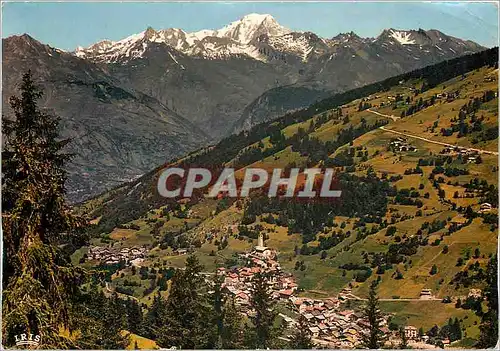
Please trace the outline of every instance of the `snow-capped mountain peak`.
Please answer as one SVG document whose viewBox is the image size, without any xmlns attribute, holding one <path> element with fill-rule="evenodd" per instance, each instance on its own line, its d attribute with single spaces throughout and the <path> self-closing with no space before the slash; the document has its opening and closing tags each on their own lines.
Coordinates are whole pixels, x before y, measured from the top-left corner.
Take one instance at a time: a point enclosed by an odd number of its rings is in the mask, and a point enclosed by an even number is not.
<svg viewBox="0 0 500 351">
<path fill-rule="evenodd" d="M 79 57 L 85 57 L 87 53 L 89 51 L 98 53 L 103 52 L 107 49 L 115 44 L 115 42 L 108 40 L 102 40 L 92 45 L 87 48 L 83 48 L 82 46 L 78 46 L 75 51 L 75 55 Z"/>
<path fill-rule="evenodd" d="M 290 30 L 282 26 L 269 14 L 258 14 L 254 13 L 245 16 L 241 19 L 230 24 L 217 31 L 216 32 L 216 36 L 230 38 L 242 44 L 248 44 L 257 37 L 262 34 L 266 34 L 269 36 L 278 36 L 286 34 L 290 32 Z"/>
<path fill-rule="evenodd" d="M 96 62 L 115 63 L 123 64 L 129 61 L 145 57 L 150 49 L 156 51 L 158 46 L 165 45 L 178 52 L 195 58 L 212 59 L 225 59 L 243 56 L 266 62 L 272 61 L 285 62 L 308 62 L 323 55 L 328 54 L 329 59 L 341 54 L 340 50 L 347 50 L 350 57 L 356 57 L 355 53 L 368 45 L 379 50 L 422 50 L 426 53 L 438 51 L 437 55 L 444 56 L 443 50 L 460 53 L 464 47 L 473 44 L 446 35 L 437 30 L 413 30 L 385 29 L 377 38 L 362 38 L 352 32 L 340 34 L 330 39 L 319 38 L 315 33 L 293 31 L 280 25 L 271 15 L 252 13 L 219 29 L 205 29 L 189 33 L 177 28 L 170 28 L 157 31 L 150 27 L 143 31 L 118 41 L 103 40 L 86 48 L 79 47 L 72 53 L 76 56 Z M 413 57 L 420 60 L 420 53 L 415 52 Z M 174 52 L 174 56 L 179 56 Z"/>
<path fill-rule="evenodd" d="M 390 36 L 393 38 L 402 45 L 406 45 L 415 44 L 415 40 L 412 39 L 411 32 L 394 30 L 395 29 L 391 29 L 390 32 Z"/>
<path fill-rule="evenodd" d="M 204 29 L 196 32 L 190 33 L 189 33 L 188 37 L 192 40 L 196 40 L 200 41 L 204 39 L 205 37 L 216 36 L 217 31 L 213 30 Z"/>
<path fill-rule="evenodd" d="M 242 54 L 259 59 L 258 50 L 249 43 L 264 34 L 270 37 L 282 36 L 292 31 L 282 26 L 270 14 L 260 14 L 252 13 L 218 30 L 206 29 L 191 33 L 187 33 L 180 29 L 173 28 L 157 31 L 150 27 L 142 32 L 118 41 L 105 40 L 92 45 L 87 48 L 78 47 L 74 53 L 77 57 L 88 58 L 102 62 L 116 62 L 140 57 L 145 50 L 149 42 L 164 43 L 179 51 L 189 55 L 202 56 L 208 58 L 219 58 L 235 54 Z M 138 45 L 139 41 L 143 44 Z"/>
</svg>

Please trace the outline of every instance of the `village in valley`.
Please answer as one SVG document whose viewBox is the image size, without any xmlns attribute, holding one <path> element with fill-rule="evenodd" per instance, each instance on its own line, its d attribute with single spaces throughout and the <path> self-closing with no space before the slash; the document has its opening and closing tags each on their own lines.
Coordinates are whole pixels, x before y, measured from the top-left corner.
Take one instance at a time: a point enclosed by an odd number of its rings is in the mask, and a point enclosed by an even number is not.
<svg viewBox="0 0 500 351">
<path fill-rule="evenodd" d="M 323 298 L 312 298 L 303 296 L 294 275 L 283 270 L 278 260 L 279 253 L 276 249 L 265 246 L 264 234 L 260 232 L 255 246 L 248 250 L 238 253 L 238 265 L 230 267 L 219 267 L 215 274 L 222 278 L 222 287 L 225 292 L 232 296 L 239 311 L 248 317 L 252 317 L 255 313 L 251 307 L 253 279 L 257 273 L 266 276 L 272 299 L 281 307 L 279 315 L 287 329 L 297 327 L 300 317 L 304 319 L 313 341 L 319 348 L 333 348 L 348 349 L 360 347 L 369 329 L 369 323 L 362 310 L 366 300 L 355 295 L 349 285 L 341 290 L 337 295 Z M 150 249 L 147 245 L 142 246 L 122 247 L 113 243 L 103 246 L 91 246 L 82 259 L 97 262 L 103 265 L 119 265 L 124 269 L 131 267 L 141 268 L 147 259 Z M 444 338 L 431 340 L 419 326 L 405 325 L 403 329 L 390 329 L 391 313 L 385 313 L 380 321 L 380 326 L 387 346 L 394 347 L 400 344 L 403 330 L 409 346 L 416 348 L 435 348 L 437 343 L 445 346 L 450 344 L 450 339 Z M 419 300 L 441 300 L 433 296 L 432 289 L 421 289 Z M 468 296 L 461 297 L 464 301 L 468 298 L 481 298 L 481 289 L 470 289 Z M 405 139 L 399 138 L 390 147 L 407 147 L 407 151 L 412 151 Z M 185 256 L 193 250 L 182 248 L 171 251 L 174 256 Z M 105 286 L 111 291 L 115 291 L 113 284 L 108 282 Z M 481 211 L 488 211 L 487 204 L 482 204 Z M 447 302 L 456 303 L 457 297 Z M 207 283 L 211 274 L 207 273 Z"/>
<path fill-rule="evenodd" d="M 283 271 L 278 261 L 278 253 L 275 249 L 265 246 L 263 233 L 259 233 L 257 244 L 251 250 L 238 254 L 243 265 L 229 268 L 221 267 L 217 269 L 217 275 L 223 278 L 222 288 L 232 296 L 241 313 L 249 317 L 255 314 L 251 307 L 252 281 L 256 274 L 262 274 L 267 277 L 272 298 L 283 308 L 279 315 L 287 327 L 297 327 L 299 318 L 303 317 L 306 321 L 308 330 L 314 343 L 320 348 L 333 348 L 348 349 L 360 347 L 363 341 L 363 336 L 367 334 L 369 329 L 369 322 L 362 311 L 365 300 L 353 294 L 349 287 L 343 288 L 337 296 L 325 298 L 311 298 L 300 296 L 297 283 L 293 275 Z M 429 337 L 421 332 L 416 326 L 408 325 L 403 328 L 409 345 L 415 348 L 435 348 L 436 339 L 433 343 L 428 343 Z M 389 329 L 390 314 L 383 314 L 380 325 L 387 346 L 395 347 L 401 343 L 401 329 L 393 330 Z M 421 289 L 420 300 L 437 300 L 432 294 L 431 289 Z M 437 341 L 445 345 L 451 344 L 449 339 L 444 338 Z M 476 295 L 477 289 L 472 289 Z"/>
<path fill-rule="evenodd" d="M 371 181 L 381 186 L 369 194 L 381 196 L 384 212 L 376 213 L 378 207 L 371 208 L 375 216 L 361 215 L 356 203 L 351 204 L 354 212 L 325 212 L 323 218 L 316 220 L 315 213 L 304 206 L 296 213 L 260 198 L 231 201 L 221 196 L 214 200 L 203 198 L 198 202 L 187 199 L 150 209 L 139 217 L 103 233 L 75 257 L 75 261 L 109 271 L 104 289 L 107 296 L 115 292 L 123 299 L 135 299 L 146 312 L 151 309 L 157 296 L 168 299 L 173 276 L 184 268 L 191 255 L 199 260 L 207 288 L 219 280 L 224 296 L 229 296 L 246 322 L 257 316 L 253 299 L 256 277 L 265 276 L 276 316 L 276 322 L 283 330 L 279 337 L 289 343 L 298 329 L 306 329 L 316 348 L 337 349 L 362 348 L 371 329 L 366 310 L 372 286 L 378 297 L 380 315 L 379 326 L 385 348 L 398 348 L 403 344 L 415 349 L 451 348 L 462 347 L 478 337 L 484 303 L 486 269 L 496 247 L 496 225 L 498 201 L 493 195 L 497 190 L 494 181 L 498 168 L 493 148 L 445 135 L 439 136 L 439 129 L 453 128 L 460 106 L 468 106 L 454 88 L 447 92 L 439 88 L 423 97 L 422 112 L 405 113 L 420 100 L 412 89 L 408 95 L 400 84 L 395 92 L 382 93 L 359 100 L 300 124 L 300 128 L 317 129 L 318 135 L 324 138 L 349 115 L 349 123 L 361 126 L 384 119 L 389 121 L 338 148 L 328 159 L 353 185 L 351 192 Z M 294 145 L 257 162 L 283 162 L 284 166 L 300 161 L 302 145 Z M 457 107 L 449 116 L 438 110 L 447 108 L 447 103 Z M 491 123 L 493 111 L 483 112 L 485 123 Z M 132 196 L 142 188 L 136 185 L 126 194 Z M 438 128 L 432 117 L 441 113 Z M 309 228 L 314 219 L 317 227 Z M 269 147 L 265 141 L 259 148 Z"/>
<path fill-rule="evenodd" d="M 224 278 L 222 286 L 234 299 L 241 312 L 248 316 L 253 316 L 255 312 L 251 310 L 252 280 L 255 274 L 263 274 L 268 277 L 268 282 L 272 297 L 279 304 L 284 307 L 280 315 L 287 327 L 297 327 L 299 318 L 304 318 L 309 332 L 318 348 L 327 348 L 348 349 L 360 347 L 363 341 L 363 336 L 369 331 L 369 323 L 362 311 L 365 300 L 353 294 L 349 287 L 344 288 L 335 297 L 318 298 L 301 297 L 297 284 L 293 275 L 283 271 L 278 261 L 278 252 L 274 249 L 264 246 L 263 234 L 259 234 L 257 245 L 248 252 L 240 253 L 240 257 L 244 265 L 227 269 L 223 267 L 219 267 L 216 274 Z M 411 325 L 406 325 L 403 330 L 409 346 L 416 348 L 436 348 L 435 344 L 449 345 L 450 341 L 447 337 L 431 341 L 428 335 L 423 334 L 419 327 Z M 381 330 L 385 337 L 385 344 L 393 348 L 401 343 L 401 329 L 391 330 L 389 326 L 391 314 L 384 314 L 380 322 Z M 419 300 L 440 300 L 433 296 L 431 289 L 422 289 Z M 461 298 L 479 297 L 482 292 L 478 289 L 470 289 L 469 295 Z"/>
<path fill-rule="evenodd" d="M 299 318 L 303 317 L 306 321 L 308 330 L 314 342 L 320 348 L 355 348 L 361 346 L 363 335 L 368 332 L 369 323 L 361 311 L 364 300 L 354 295 L 349 287 L 343 288 L 337 296 L 325 298 L 311 298 L 300 296 L 297 283 L 293 275 L 282 270 L 278 260 L 278 253 L 275 249 L 265 246 L 262 232 L 258 237 L 257 245 L 250 250 L 239 254 L 241 265 L 229 268 L 219 267 L 216 274 L 223 278 L 222 288 L 233 297 L 236 305 L 241 313 L 249 317 L 254 315 L 251 305 L 252 287 L 252 280 L 256 274 L 262 274 L 267 277 L 272 298 L 283 308 L 279 314 L 286 326 L 291 328 L 297 326 Z M 84 258 L 88 260 L 94 260 L 106 265 L 121 264 L 124 268 L 133 266 L 140 267 L 148 253 L 148 249 L 144 246 L 126 247 L 118 249 L 112 245 L 90 247 Z M 405 336 L 414 347 L 433 349 L 434 345 L 425 343 L 429 338 L 425 335 L 420 335 L 417 327 L 409 325 L 404 328 Z M 397 345 L 401 339 L 400 330 L 389 330 L 390 314 L 384 314 L 380 324 L 388 345 Z M 430 289 L 423 289 L 421 293 L 421 300 L 434 299 Z M 174 251 L 174 255 L 184 255 L 188 254 L 188 249 L 179 249 Z M 107 282 L 106 287 L 114 291 L 113 284 Z M 443 345 L 449 344 L 449 340 L 443 339 Z"/>
<path fill-rule="evenodd" d="M 255 274 L 263 274 L 269 277 L 268 282 L 269 286 L 272 291 L 272 298 L 279 300 L 288 300 L 297 290 L 298 286 L 294 278 L 291 274 L 283 272 L 277 259 L 277 251 L 264 246 L 263 235 L 259 234 L 258 244 L 252 251 L 240 254 L 240 257 L 245 264 L 244 266 L 231 269 L 227 269 L 223 267 L 218 269 L 217 274 L 224 277 L 223 287 L 234 296 L 236 302 L 241 308 L 243 312 L 248 313 L 248 308 L 250 305 L 250 300 L 252 285 L 252 281 Z"/>
<path fill-rule="evenodd" d="M 147 253 L 147 249 L 144 247 L 126 247 L 118 249 L 110 245 L 102 247 L 100 246 L 96 246 L 90 247 L 87 254 L 82 258 L 90 260 L 95 260 L 103 264 L 109 264 L 107 265 L 116 264 L 122 262 L 126 265 L 134 265 L 138 266 L 144 259 Z"/>
</svg>

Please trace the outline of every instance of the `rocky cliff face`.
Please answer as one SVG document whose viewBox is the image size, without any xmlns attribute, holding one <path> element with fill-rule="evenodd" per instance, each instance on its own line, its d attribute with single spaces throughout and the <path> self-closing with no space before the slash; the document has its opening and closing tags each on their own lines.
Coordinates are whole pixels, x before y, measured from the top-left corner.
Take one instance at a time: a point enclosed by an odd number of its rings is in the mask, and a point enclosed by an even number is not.
<svg viewBox="0 0 500 351">
<path fill-rule="evenodd" d="M 13 37 L 3 41 L 3 112 L 7 117 L 12 112 L 8 105 L 8 98 L 17 92 L 22 74 L 30 69 L 44 93 L 41 103 L 49 112 L 62 116 L 61 127 L 62 136 L 72 138 L 68 150 L 76 155 L 69 169 L 69 200 L 78 201 L 101 192 L 108 188 L 138 176 L 150 169 L 153 164 L 161 163 L 205 144 L 208 139 L 207 134 L 187 120 L 171 110 L 156 99 L 141 92 L 125 86 L 103 69 L 90 62 L 41 44 L 27 35 Z"/>
</svg>

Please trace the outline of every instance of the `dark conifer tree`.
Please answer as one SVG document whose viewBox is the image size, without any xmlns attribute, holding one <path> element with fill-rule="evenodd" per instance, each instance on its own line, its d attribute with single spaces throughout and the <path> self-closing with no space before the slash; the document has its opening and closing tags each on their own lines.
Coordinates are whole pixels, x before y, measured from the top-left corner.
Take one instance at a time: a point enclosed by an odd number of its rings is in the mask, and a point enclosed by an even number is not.
<svg viewBox="0 0 500 351">
<path fill-rule="evenodd" d="M 488 310 L 482 316 L 480 327 L 480 335 L 477 347 L 482 348 L 491 348 L 495 347 L 498 341 L 499 332 L 498 327 L 498 288 L 497 284 L 498 274 L 498 259 L 496 255 L 493 255 L 490 260 L 487 267 L 486 272 L 487 287 L 485 288 L 484 293 L 487 303 Z"/>
<path fill-rule="evenodd" d="M 153 302 L 151 306 L 148 310 L 145 317 L 144 324 L 144 332 L 147 337 L 151 339 L 157 339 L 159 335 L 160 329 L 163 324 L 161 321 L 165 319 L 166 307 L 166 302 L 159 292 L 158 294 L 154 296 Z"/>
<path fill-rule="evenodd" d="M 227 349 L 238 349 L 243 348 L 244 344 L 244 325 L 243 320 L 241 314 L 237 308 L 234 298 L 230 297 L 226 297 L 224 305 L 224 318 L 223 322 L 224 324 L 222 342 L 222 348 Z"/>
<path fill-rule="evenodd" d="M 399 330 L 399 334 L 401 341 L 400 346 L 399 344 L 399 349 L 406 350 L 404 349 L 409 349 L 408 343 L 408 339 L 405 332 L 405 327 L 403 326 L 401 326 Z"/>
<path fill-rule="evenodd" d="M 452 335 L 449 340 L 453 340 L 453 341 L 462 339 L 462 330 L 459 319 L 457 318 L 456 317 L 452 325 Z"/>
<path fill-rule="evenodd" d="M 279 343 L 279 337 L 281 332 L 280 328 L 275 327 L 275 322 L 278 314 L 275 308 L 275 302 L 272 298 L 268 283 L 268 277 L 262 273 L 254 275 L 253 281 L 251 303 L 251 307 L 255 310 L 255 315 L 252 319 L 253 325 L 254 328 L 247 333 L 247 343 L 250 348 L 258 348 L 262 349 L 269 348 L 276 348 Z"/>
<path fill-rule="evenodd" d="M 195 255 L 187 257 L 185 270 L 179 269 L 173 276 L 169 295 L 166 303 L 165 316 L 160 327 L 157 342 L 161 347 L 174 347 L 188 349 L 209 348 L 213 347 L 213 337 L 215 328 L 210 317 L 210 304 L 207 298 L 207 285 L 201 273 L 203 268 L 200 264 Z"/>
<path fill-rule="evenodd" d="M 137 300 L 133 299 L 127 299 L 125 302 L 126 307 L 127 325 L 127 330 L 135 334 L 142 335 L 143 333 L 143 317 L 142 310 Z"/>
<path fill-rule="evenodd" d="M 76 344 L 78 348 L 85 349 L 125 349 L 129 344 L 129 337 L 123 333 L 124 328 L 126 325 L 123 301 L 115 294 L 111 298 L 107 298 L 102 291 L 96 284 L 92 284 L 87 293 L 80 296 L 79 303 L 74 305 L 73 312 L 78 321 L 78 328 Z"/>
<path fill-rule="evenodd" d="M 60 334 L 61 328 L 71 329 L 73 325 L 70 313 L 71 302 L 79 295 L 79 288 L 88 275 L 82 268 L 73 267 L 69 259 L 60 249 L 60 244 L 70 244 L 82 238 L 79 232 L 86 222 L 72 214 L 64 201 L 66 174 L 64 167 L 71 156 L 62 152 L 68 140 L 59 140 L 58 130 L 59 118 L 46 114 L 40 110 L 37 104 L 42 94 L 33 83 L 31 72 L 24 74 L 20 89 L 22 95 L 10 97 L 10 105 L 14 113 L 14 119 L 3 118 L 2 129 L 5 143 L 2 153 L 2 217 L 4 254 L 3 277 L 3 338 L 5 346 L 14 344 L 14 335 L 23 333 L 41 335 L 44 348 L 74 348 L 73 341 Z"/>
<path fill-rule="evenodd" d="M 382 347 L 383 343 L 383 334 L 380 328 L 382 317 L 381 312 L 379 308 L 379 303 L 376 291 L 376 285 L 374 281 L 370 287 L 369 296 L 366 305 L 364 309 L 364 314 L 369 323 L 369 327 L 368 334 L 363 337 L 363 345 L 370 349 L 378 349 Z"/>
<path fill-rule="evenodd" d="M 125 302 L 124 300 L 120 299 L 115 292 L 112 297 L 108 299 L 104 312 L 102 320 L 102 331 L 96 338 L 102 342 L 102 349 L 122 349 L 128 346 L 130 340 L 126 335 L 122 335 L 122 331 L 126 330 L 127 324 L 127 318 Z"/>
<path fill-rule="evenodd" d="M 220 277 L 217 277 L 214 282 L 213 307 L 214 324 L 216 327 L 216 332 L 214 344 L 214 347 L 220 349 L 238 349 L 243 347 L 243 342 L 244 326 L 242 317 L 235 304 L 234 298 L 222 292 L 222 281 Z"/>
<path fill-rule="evenodd" d="M 312 341 L 311 334 L 309 330 L 306 318 L 302 314 L 299 318 L 295 331 L 291 338 L 290 347 L 292 349 L 311 349 L 314 347 L 314 343 Z"/>
</svg>

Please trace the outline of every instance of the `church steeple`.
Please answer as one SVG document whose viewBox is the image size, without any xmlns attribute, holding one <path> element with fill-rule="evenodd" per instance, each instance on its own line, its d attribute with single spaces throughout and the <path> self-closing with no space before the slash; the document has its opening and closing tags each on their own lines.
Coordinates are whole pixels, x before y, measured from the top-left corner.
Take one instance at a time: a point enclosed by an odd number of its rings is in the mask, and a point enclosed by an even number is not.
<svg viewBox="0 0 500 351">
<path fill-rule="evenodd" d="M 263 233 L 261 232 L 259 232 L 258 238 L 258 242 L 257 246 L 262 247 L 264 247 L 264 242 Z"/>
</svg>

